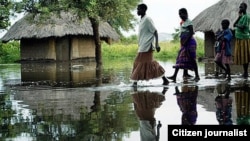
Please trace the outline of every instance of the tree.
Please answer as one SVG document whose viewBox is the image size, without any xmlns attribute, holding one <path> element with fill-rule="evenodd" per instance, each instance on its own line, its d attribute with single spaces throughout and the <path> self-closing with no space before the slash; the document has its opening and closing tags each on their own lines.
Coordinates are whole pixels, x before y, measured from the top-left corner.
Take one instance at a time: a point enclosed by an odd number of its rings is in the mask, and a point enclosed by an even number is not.
<svg viewBox="0 0 250 141">
<path fill-rule="evenodd" d="M 74 0 L 74 2 L 71 1 L 73 0 L 61 0 L 64 2 L 63 5 L 66 6 L 65 9 L 69 9 L 74 11 L 79 17 L 85 16 L 89 18 L 91 22 L 93 30 L 94 37 L 96 48 L 96 60 L 97 64 L 101 66 L 102 62 L 101 49 L 101 45 L 99 33 L 99 23 L 102 19 L 102 21 L 107 21 L 111 26 L 115 28 L 118 33 L 121 33 L 119 29 L 121 28 L 127 30 L 132 28 L 133 26 L 133 22 L 136 20 L 131 12 L 135 9 L 137 5 L 140 0 L 87 0 L 83 0 L 85 1 L 78 0 Z"/>
<path fill-rule="evenodd" d="M 15 4 L 15 1 L 7 0 L 1 0 L 0 3 L 0 32 L 6 29 L 10 24 L 10 18 L 11 16 L 15 16 L 15 12 L 19 13 L 18 12 L 17 9 L 18 9 Z M 2 57 L 5 53 L 5 51 L 4 51 L 2 42 L 0 42 L 0 62 L 4 60 L 1 59 L 3 59 Z"/>
<path fill-rule="evenodd" d="M 19 13 L 20 11 L 19 12 L 18 2 L 17 2 L 14 0 L 1 0 L 0 3 L 0 30 L 5 30 L 9 25 L 10 27 L 10 17 L 14 17 L 15 15 L 15 13 Z"/>
<path fill-rule="evenodd" d="M 6 28 L 10 25 L 9 18 L 10 12 L 10 8 L 11 2 L 8 0 L 2 0 L 0 3 L 0 12 L 1 10 L 0 15 L 0 28 L 1 30 Z"/>
</svg>

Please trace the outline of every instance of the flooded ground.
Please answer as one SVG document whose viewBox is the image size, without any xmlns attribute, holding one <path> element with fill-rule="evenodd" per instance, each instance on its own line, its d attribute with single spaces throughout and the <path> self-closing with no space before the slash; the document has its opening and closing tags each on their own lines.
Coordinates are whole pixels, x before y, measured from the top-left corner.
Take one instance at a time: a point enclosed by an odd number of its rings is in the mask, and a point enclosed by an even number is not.
<svg viewBox="0 0 250 141">
<path fill-rule="evenodd" d="M 249 124 L 250 106 L 249 101 L 250 97 L 249 81 L 241 78 L 237 75 L 232 75 L 232 81 L 228 82 L 222 78 L 214 78 L 212 74 L 205 74 L 205 64 L 199 62 L 199 70 L 201 77 L 200 82 L 184 81 L 182 77 L 182 71 L 178 73 L 177 83 L 171 83 L 165 87 L 161 85 L 162 80 L 160 79 L 139 82 L 137 88 L 131 87 L 132 84 L 129 79 L 130 71 L 131 73 L 132 61 L 113 61 L 108 63 L 104 62 L 104 69 L 98 72 L 95 68 L 95 63 L 35 63 L 0 65 L 0 117 L 1 123 L 0 136 L 0 140 L 7 141 L 35 141 L 39 140 L 78 141 L 82 140 L 103 141 L 130 141 L 143 140 L 158 137 L 160 141 L 167 141 L 167 128 L 169 124 L 208 125 L 217 125 L 222 124 L 228 125 Z M 166 76 L 173 75 L 174 69 L 172 68 L 173 62 L 159 62 L 166 70 Z M 160 122 L 161 127 L 157 128 Z M 155 126 L 155 130 L 150 127 Z M 195 75 L 191 71 L 190 74 Z"/>
</svg>

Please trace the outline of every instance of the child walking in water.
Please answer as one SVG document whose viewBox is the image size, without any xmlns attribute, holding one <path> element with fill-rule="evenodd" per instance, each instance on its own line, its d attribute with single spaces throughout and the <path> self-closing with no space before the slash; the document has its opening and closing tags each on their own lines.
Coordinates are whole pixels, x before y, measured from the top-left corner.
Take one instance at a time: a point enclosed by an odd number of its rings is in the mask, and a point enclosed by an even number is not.
<svg viewBox="0 0 250 141">
<path fill-rule="evenodd" d="M 218 33 L 217 32 L 216 38 L 218 42 L 218 45 L 216 51 L 216 55 L 214 60 L 217 65 L 225 71 L 227 79 L 229 82 L 231 79 L 230 65 L 232 62 L 232 57 L 231 42 L 233 35 L 230 29 L 229 28 L 230 23 L 229 20 L 225 19 L 221 22 L 222 29 L 223 30 Z"/>
</svg>

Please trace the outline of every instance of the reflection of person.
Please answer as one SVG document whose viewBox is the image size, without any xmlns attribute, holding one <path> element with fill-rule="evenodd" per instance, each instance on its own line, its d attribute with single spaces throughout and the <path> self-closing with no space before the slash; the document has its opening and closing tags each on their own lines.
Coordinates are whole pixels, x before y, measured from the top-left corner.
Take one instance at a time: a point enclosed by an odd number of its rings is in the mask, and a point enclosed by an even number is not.
<svg viewBox="0 0 250 141">
<path fill-rule="evenodd" d="M 218 47 L 217 45 L 215 60 L 214 60 L 217 65 L 225 71 L 227 76 L 227 80 L 230 81 L 231 79 L 230 69 L 230 65 L 232 62 L 232 55 L 231 44 L 231 40 L 233 36 L 233 35 L 230 29 L 229 30 L 230 21 L 226 19 L 225 19 L 221 21 L 222 31 L 218 32 L 216 36 L 216 38 L 218 42 Z"/>
<path fill-rule="evenodd" d="M 237 125 L 250 125 L 250 89 L 248 85 L 248 84 L 245 85 L 235 90 L 235 102 L 236 106 L 237 120 L 236 118 Z"/>
<path fill-rule="evenodd" d="M 137 116 L 139 120 L 140 126 L 140 133 L 141 141 L 158 141 L 159 139 L 159 129 L 161 126 L 160 122 L 159 121 L 156 132 L 156 124 L 155 113 L 156 109 L 160 107 L 162 103 L 165 99 L 165 96 L 163 95 L 166 91 L 166 89 L 163 90 L 164 93 L 162 95 L 162 93 L 146 91 L 136 91 L 132 96 L 134 104 L 135 111 Z"/>
<path fill-rule="evenodd" d="M 232 97 L 228 96 L 230 95 L 230 85 L 226 84 L 221 84 L 221 83 L 216 85 L 217 94 L 218 94 L 215 99 L 216 112 L 216 116 L 217 120 L 218 121 L 220 125 L 232 125 L 233 123 L 231 117 L 232 119 Z"/>
<path fill-rule="evenodd" d="M 138 40 L 139 38 L 138 46 L 139 46 L 137 55 L 134 62 L 131 76 L 129 77 L 134 81 L 133 86 L 137 86 L 137 81 L 140 80 L 148 80 L 160 77 L 162 77 L 163 81 L 163 85 L 167 85 L 170 83 L 167 79 L 164 74 L 165 72 L 164 68 L 156 61 L 153 58 L 153 42 L 155 38 L 155 44 L 156 50 L 160 49 L 158 41 L 158 34 L 156 29 L 151 18 L 146 15 L 147 7 L 147 5 L 143 4 L 139 4 L 137 8 L 137 14 L 142 17 L 139 26 L 139 35 Z"/>
<path fill-rule="evenodd" d="M 197 102 L 198 90 L 198 86 L 184 85 L 183 87 L 182 85 L 182 90 L 180 92 L 177 85 L 175 88 L 175 92 L 177 100 L 177 104 L 178 104 L 182 113 L 182 125 L 195 125 L 197 118 L 197 106 L 196 108 Z"/>
<path fill-rule="evenodd" d="M 198 80 L 199 82 L 200 78 L 198 72 L 198 68 L 196 60 L 196 45 L 197 47 L 196 41 L 193 36 L 194 34 L 193 25 L 192 21 L 188 18 L 188 13 L 186 9 L 185 8 L 181 8 L 180 10 L 179 8 L 179 15 L 182 20 L 181 24 L 180 33 L 180 39 L 181 47 L 178 54 L 176 61 L 175 67 L 175 71 L 173 75 L 167 78 L 173 80 L 173 82 L 176 82 L 176 79 L 179 69 L 190 70 L 194 71 L 195 73 L 195 77 L 193 80 L 197 82 Z"/>
<path fill-rule="evenodd" d="M 250 60 L 250 41 L 249 26 L 250 18 L 248 14 L 246 12 L 247 8 L 247 4 L 243 2 L 242 2 L 239 7 L 239 16 L 235 22 L 234 24 L 235 30 L 235 40 L 234 59 L 234 63 L 237 65 L 242 65 L 243 67 L 244 73 L 243 71 L 242 77 L 247 78 L 248 76 L 248 68 Z"/>
</svg>

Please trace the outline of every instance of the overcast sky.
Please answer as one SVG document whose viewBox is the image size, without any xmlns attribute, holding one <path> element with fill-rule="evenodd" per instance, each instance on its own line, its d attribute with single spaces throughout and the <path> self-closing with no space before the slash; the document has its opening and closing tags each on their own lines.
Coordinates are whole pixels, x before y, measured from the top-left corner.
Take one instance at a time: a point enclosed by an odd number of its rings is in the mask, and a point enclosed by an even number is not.
<svg viewBox="0 0 250 141">
<path fill-rule="evenodd" d="M 197 16 L 200 12 L 218 2 L 220 1 L 218 0 L 141 0 L 148 6 L 147 15 L 152 18 L 159 33 L 163 32 L 166 33 L 173 33 L 175 32 L 175 28 L 179 28 L 180 19 L 178 14 L 178 10 L 183 7 L 187 9 L 188 11 L 189 17 L 191 20 Z M 135 27 L 135 31 L 129 32 L 128 35 L 133 34 L 133 33 L 137 34 L 137 28 L 139 27 Z M 140 17 L 137 16 L 139 20 Z"/>
</svg>

